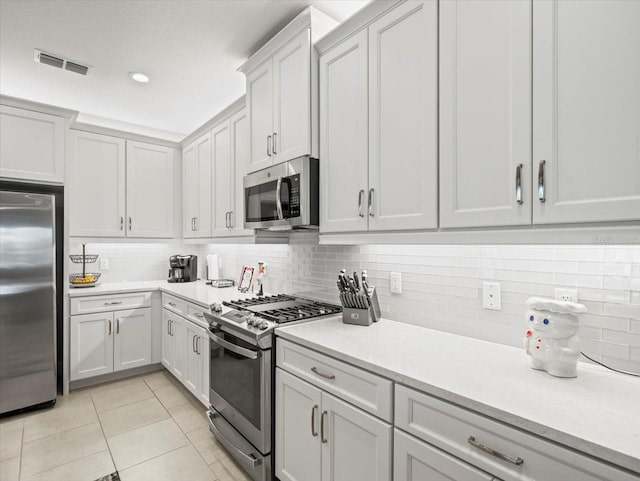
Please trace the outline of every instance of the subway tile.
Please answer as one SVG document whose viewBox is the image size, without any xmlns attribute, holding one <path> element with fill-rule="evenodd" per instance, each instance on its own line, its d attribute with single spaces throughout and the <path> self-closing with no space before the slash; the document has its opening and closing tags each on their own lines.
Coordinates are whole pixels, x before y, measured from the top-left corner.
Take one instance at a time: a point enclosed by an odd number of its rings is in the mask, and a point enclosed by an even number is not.
<svg viewBox="0 0 640 481">
<path fill-rule="evenodd" d="M 640 334 L 635 334 L 627 332 L 613 331 L 608 330 L 604 329 L 603 332 L 603 340 L 611 343 L 625 345 L 632 347 L 640 348 Z"/>
<path fill-rule="evenodd" d="M 604 314 L 619 317 L 628 317 L 633 319 L 640 320 L 640 306 L 632 305 L 628 305 L 614 304 L 604 303 Z"/>
</svg>

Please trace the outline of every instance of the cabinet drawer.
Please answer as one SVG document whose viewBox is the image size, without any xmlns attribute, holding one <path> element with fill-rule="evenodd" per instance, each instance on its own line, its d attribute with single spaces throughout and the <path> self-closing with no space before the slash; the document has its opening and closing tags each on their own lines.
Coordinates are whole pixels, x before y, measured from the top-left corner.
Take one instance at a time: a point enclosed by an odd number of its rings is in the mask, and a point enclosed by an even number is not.
<svg viewBox="0 0 640 481">
<path fill-rule="evenodd" d="M 395 425 L 400 428 L 460 458 L 505 481 L 561 480 L 574 481 L 638 481 L 637 477 L 553 443 L 449 403 L 400 385 L 396 385 L 395 398 Z M 485 446 L 508 457 L 512 460 L 503 460 L 484 451 L 480 446 Z M 518 458 L 523 462 L 516 465 Z M 481 444 L 475 447 L 472 442 Z"/>
<path fill-rule="evenodd" d="M 162 307 L 179 314 L 184 315 L 186 314 L 186 302 L 180 298 L 163 293 L 162 296 Z"/>
<path fill-rule="evenodd" d="M 277 365 L 283 369 L 302 378 L 327 391 L 388 422 L 392 422 L 392 381 L 324 355 L 279 338 L 277 344 Z"/>
<path fill-rule="evenodd" d="M 147 307 L 151 306 L 151 292 L 139 292 L 137 293 L 131 293 L 115 295 L 80 297 L 70 299 L 70 311 L 71 315 L 87 314 L 91 313 L 129 309 Z"/>
<path fill-rule="evenodd" d="M 193 322 L 202 327 L 207 327 L 208 323 L 203 314 L 208 310 L 204 308 L 195 304 L 190 303 L 186 302 L 185 305 L 185 312 L 184 314 L 187 319 Z"/>
</svg>

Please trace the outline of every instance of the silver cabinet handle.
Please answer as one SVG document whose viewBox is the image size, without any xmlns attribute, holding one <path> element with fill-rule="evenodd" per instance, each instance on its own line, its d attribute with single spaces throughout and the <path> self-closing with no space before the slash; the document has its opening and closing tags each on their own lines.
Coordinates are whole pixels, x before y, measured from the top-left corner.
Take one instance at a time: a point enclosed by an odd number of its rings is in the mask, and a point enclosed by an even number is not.
<svg viewBox="0 0 640 481">
<path fill-rule="evenodd" d="M 544 179 L 545 171 L 545 167 L 546 161 L 542 159 L 539 164 L 538 175 L 538 198 L 541 203 L 544 203 L 546 199 L 545 194 L 545 177 Z"/>
<path fill-rule="evenodd" d="M 318 405 L 314 405 L 312 408 L 311 413 L 311 432 L 313 437 L 317 437 L 318 433 L 315 427 L 315 419 L 316 411 L 317 411 L 319 407 Z"/>
<path fill-rule="evenodd" d="M 522 193 L 521 178 L 521 173 L 523 166 L 523 164 L 518 164 L 516 168 L 516 178 L 515 182 L 516 184 L 516 200 L 517 204 L 522 205 L 523 203 Z"/>
<path fill-rule="evenodd" d="M 225 228 L 228 228 L 229 227 L 228 222 L 228 218 L 229 212 L 226 212 L 225 215 Z"/>
<path fill-rule="evenodd" d="M 108 322 L 108 335 L 111 335 L 112 333 L 112 322 L 110 319 Z"/>
<path fill-rule="evenodd" d="M 120 324 L 119 319 L 116 319 L 116 334 L 119 334 L 120 330 Z"/>
<path fill-rule="evenodd" d="M 122 304 L 122 301 L 115 301 L 111 302 L 105 302 L 104 304 L 105 306 L 114 305 L 118 305 Z"/>
<path fill-rule="evenodd" d="M 368 206 L 369 216 L 372 217 L 374 216 L 373 209 L 373 198 L 374 188 L 370 188 L 369 190 L 368 201 Z"/>
<path fill-rule="evenodd" d="M 199 356 L 201 354 L 200 347 L 200 342 L 201 338 L 197 336 L 196 337 L 196 352 Z"/>
<path fill-rule="evenodd" d="M 129 227 L 129 231 L 133 230 L 132 229 L 132 217 L 129 217 L 128 220 Z"/>
<path fill-rule="evenodd" d="M 124 218 L 122 215 L 120 218 L 120 229 L 121 231 L 124 230 Z"/>
<path fill-rule="evenodd" d="M 274 132 L 273 135 L 272 152 L 274 155 L 277 154 L 276 147 L 276 138 L 277 134 L 278 133 Z"/>
<path fill-rule="evenodd" d="M 173 320 L 169 321 L 171 322 L 170 331 L 171 336 L 174 336 L 174 331 L 173 326 L 174 322 Z"/>
<path fill-rule="evenodd" d="M 311 370 L 313 373 L 322 377 L 330 380 L 335 379 L 335 375 L 331 374 L 327 374 L 320 371 L 319 371 L 315 366 L 311 368 Z"/>
<path fill-rule="evenodd" d="M 320 423 L 321 433 L 320 435 L 322 444 L 323 443 L 327 443 L 327 439 L 325 437 L 325 430 L 324 425 L 325 425 L 324 421 L 326 416 L 328 413 L 327 411 L 323 411 L 321 415 L 321 419 Z"/>
<path fill-rule="evenodd" d="M 171 321 L 169 320 L 167 320 L 167 334 L 170 335 L 171 335 L 170 325 Z"/>
<path fill-rule="evenodd" d="M 176 306 L 176 304 L 172 302 L 169 301 L 167 304 L 170 306 L 175 308 Z"/>
<path fill-rule="evenodd" d="M 267 154 L 270 158 L 271 156 L 271 135 L 268 135 L 267 138 Z"/>
<path fill-rule="evenodd" d="M 196 352 L 196 337 L 194 334 L 192 337 L 192 350 L 195 354 Z"/>
<path fill-rule="evenodd" d="M 358 196 L 358 213 L 359 217 L 364 217 L 364 214 L 362 209 L 363 205 L 364 189 L 363 189 L 359 191 Z"/>
<path fill-rule="evenodd" d="M 233 211 L 229 211 L 229 228 L 233 228 Z"/>
<path fill-rule="evenodd" d="M 278 219 L 281 220 L 283 219 L 283 215 L 281 197 L 282 179 L 283 181 L 282 177 L 278 177 L 276 189 L 276 204 Z"/>
<path fill-rule="evenodd" d="M 197 231 L 198 229 L 198 217 L 194 217 L 194 230 Z"/>
<path fill-rule="evenodd" d="M 475 440 L 474 436 L 469 436 L 468 443 L 477 448 L 483 451 L 504 461 L 506 461 L 515 465 L 522 465 L 524 461 L 521 457 L 514 458 L 501 453 Z"/>
</svg>

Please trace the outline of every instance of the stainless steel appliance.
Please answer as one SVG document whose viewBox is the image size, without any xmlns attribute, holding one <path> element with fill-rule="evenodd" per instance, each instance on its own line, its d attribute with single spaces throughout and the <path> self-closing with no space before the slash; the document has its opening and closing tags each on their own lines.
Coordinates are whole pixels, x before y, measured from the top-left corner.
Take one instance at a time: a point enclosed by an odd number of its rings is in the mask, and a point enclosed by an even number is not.
<svg viewBox="0 0 640 481">
<path fill-rule="evenodd" d="M 246 175 L 243 180 L 245 208 L 244 219 L 244 228 L 251 229 L 285 230 L 296 229 L 318 229 L 319 223 L 319 179 L 318 160 L 305 156 Z"/>
<path fill-rule="evenodd" d="M 62 320 L 61 309 L 61 257 L 62 189 L 3 182 L 0 186 L 0 414 L 55 401 L 57 393 L 57 357 L 56 334 L 58 319 Z M 56 222 L 58 212 L 61 218 Z"/>
<path fill-rule="evenodd" d="M 273 379 L 275 366 L 273 350 L 273 330 L 280 324 L 339 314 L 341 310 L 340 306 L 288 295 L 276 295 L 225 302 L 212 313 L 204 313 L 209 323 L 210 351 L 210 399 L 211 407 L 208 414 L 211 431 L 244 468 L 254 481 L 271 480 L 273 471 L 272 460 Z"/>
<path fill-rule="evenodd" d="M 191 282 L 197 280 L 197 256 L 193 255 L 175 255 L 170 257 L 169 262 L 168 282 L 172 283 Z"/>
</svg>

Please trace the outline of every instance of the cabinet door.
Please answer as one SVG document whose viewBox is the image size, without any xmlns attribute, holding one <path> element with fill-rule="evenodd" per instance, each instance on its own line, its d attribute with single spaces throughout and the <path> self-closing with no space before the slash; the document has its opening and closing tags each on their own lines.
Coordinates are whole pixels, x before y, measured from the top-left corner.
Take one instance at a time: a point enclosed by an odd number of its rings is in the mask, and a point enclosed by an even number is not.
<svg viewBox="0 0 640 481">
<path fill-rule="evenodd" d="M 55 183 L 64 183 L 64 118 L 2 105 L 0 109 L 0 162 L 0 177 Z"/>
<path fill-rule="evenodd" d="M 212 233 L 212 174 L 213 162 L 212 139 L 210 132 L 196 141 L 195 147 L 197 154 L 198 175 L 197 184 L 198 182 L 197 212 L 195 222 L 195 226 L 197 237 L 210 237 Z"/>
<path fill-rule="evenodd" d="M 213 166 L 214 166 L 213 181 L 215 196 L 213 222 L 214 227 L 213 232 L 213 236 L 228 236 L 230 232 L 228 226 L 229 211 L 231 211 L 232 181 L 231 133 L 230 122 L 228 119 L 212 131 L 214 159 Z"/>
<path fill-rule="evenodd" d="M 201 364 L 201 375 L 199 384 L 199 388 L 196 393 L 198 398 L 206 407 L 210 407 L 209 392 L 210 383 L 209 378 L 210 373 L 209 366 L 210 361 L 209 354 L 210 350 L 208 333 L 202 328 L 199 332 L 199 336 L 196 341 L 196 349 L 200 364 Z"/>
<path fill-rule="evenodd" d="M 597 0 L 585 2 L 559 2 L 546 0 L 533 2 L 533 79 L 533 140 L 534 175 L 533 196 L 533 221 L 538 224 L 636 220 L 640 217 L 640 2 Z M 539 165 L 544 161 L 544 173 Z"/>
<path fill-rule="evenodd" d="M 401 230 L 437 228 L 438 183 L 437 174 L 438 157 L 437 126 L 438 85 L 437 81 L 438 37 L 437 0 L 407 1 L 369 26 L 369 197 L 371 201 L 369 212 L 369 230 Z"/>
<path fill-rule="evenodd" d="M 438 449 L 395 428 L 394 433 L 394 481 L 492 481 L 494 477 L 474 467 L 469 464 Z"/>
<path fill-rule="evenodd" d="M 113 372 L 114 363 L 113 352 L 113 321 L 114 317 L 112 312 L 99 313 L 75 316 L 70 316 L 70 380 L 72 381 Z"/>
<path fill-rule="evenodd" d="M 311 153 L 311 144 L 310 140 L 311 130 L 311 85 L 309 81 L 305 81 L 310 74 L 310 52 L 311 48 L 310 29 L 306 29 L 276 53 L 273 58 L 274 116 L 274 128 L 273 149 L 275 164 Z"/>
<path fill-rule="evenodd" d="M 531 178 L 531 2 L 522 0 L 506 2 L 457 0 L 440 3 L 440 227 L 457 227 L 497 226 L 531 224 L 530 182 Z"/>
<path fill-rule="evenodd" d="M 184 322 L 184 328 L 186 347 L 186 361 L 184 375 L 182 382 L 194 395 L 198 396 L 201 388 L 202 378 L 202 364 L 200 356 L 198 355 L 197 344 L 200 332 L 191 322 Z"/>
<path fill-rule="evenodd" d="M 269 60 L 247 75 L 247 111 L 249 118 L 250 152 L 250 159 L 247 172 L 253 172 L 272 165 L 273 104 L 273 92 L 272 61 Z"/>
<path fill-rule="evenodd" d="M 244 195 L 243 178 L 248 166 L 249 160 L 249 136 L 248 119 L 246 111 L 244 109 L 231 117 L 230 122 L 231 126 L 232 152 L 232 199 L 230 219 L 231 231 L 232 235 L 236 236 L 245 235 L 253 235 L 255 231 L 248 229 L 244 229 Z"/>
<path fill-rule="evenodd" d="M 69 235 L 74 236 L 101 237 L 125 237 L 125 140 L 86 132 L 72 131 L 69 137 L 71 143 L 68 167 L 68 178 L 67 189 L 69 197 Z"/>
<path fill-rule="evenodd" d="M 197 237 L 197 233 L 195 229 L 195 220 L 198 215 L 199 192 L 198 160 L 195 142 L 184 148 L 183 153 L 182 165 L 183 171 L 183 238 L 192 238 Z"/>
<path fill-rule="evenodd" d="M 114 312 L 114 371 L 119 371 L 136 367 L 147 365 L 151 363 L 151 308 L 145 308 L 143 309 L 126 310 Z"/>
<path fill-rule="evenodd" d="M 175 361 L 176 351 L 175 342 L 175 338 L 172 327 L 174 315 L 165 309 L 162 309 L 162 363 L 168 371 L 173 372 Z"/>
<path fill-rule="evenodd" d="M 276 475 L 282 481 L 321 481 L 320 417 L 321 391 L 308 383 L 276 367 L 276 376 L 275 399 L 276 404 L 275 421 L 275 435 Z M 366 479 L 359 476 L 351 479 Z"/>
<path fill-rule="evenodd" d="M 175 345 L 175 357 L 172 372 L 174 376 L 184 383 L 188 367 L 189 340 L 187 330 L 185 325 L 186 321 L 184 321 L 178 316 L 172 316 L 171 331 Z"/>
<path fill-rule="evenodd" d="M 173 237 L 173 205 L 174 201 L 173 178 L 173 149 L 161 146 L 137 142 L 127 141 L 127 185 L 126 189 L 127 221 L 127 237 L 168 238 Z"/>
<path fill-rule="evenodd" d="M 368 229 L 367 199 L 368 183 L 368 110 L 367 89 L 368 81 L 367 58 L 367 33 L 365 29 L 345 41 L 320 57 L 320 177 L 320 232 L 363 231 Z"/>
<path fill-rule="evenodd" d="M 373 481 L 392 481 L 392 426 L 348 404 L 329 394 L 322 392 L 322 420 L 324 425 L 320 432 L 325 434 L 322 445 L 322 481 L 364 480 Z"/>
</svg>

